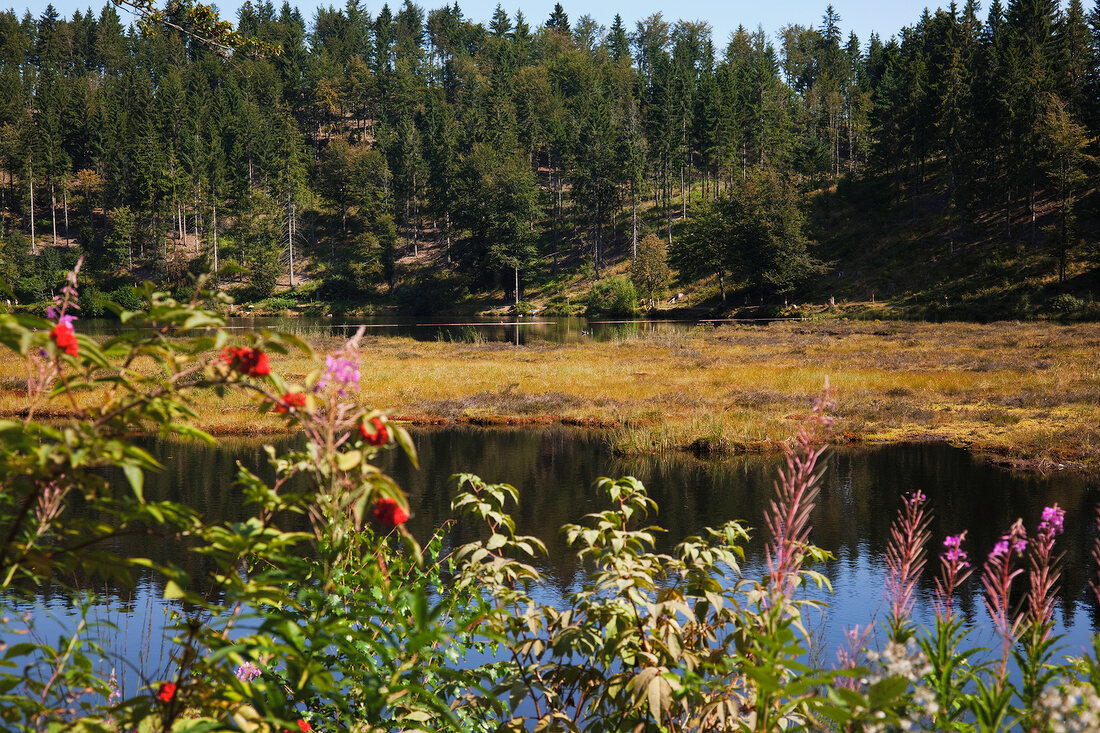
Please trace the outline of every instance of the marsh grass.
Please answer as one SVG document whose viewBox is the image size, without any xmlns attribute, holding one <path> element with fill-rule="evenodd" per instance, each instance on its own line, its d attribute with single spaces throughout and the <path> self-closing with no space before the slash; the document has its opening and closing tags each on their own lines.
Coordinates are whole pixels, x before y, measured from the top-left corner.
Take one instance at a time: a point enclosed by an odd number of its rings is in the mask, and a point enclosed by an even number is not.
<svg viewBox="0 0 1100 733">
<path fill-rule="evenodd" d="M 505 343 L 419 342 L 405 338 L 368 337 L 363 342 L 361 400 L 414 422 L 471 422 L 483 424 L 563 423 L 607 426 L 612 449 L 624 453 L 690 450 L 701 453 L 753 452 L 776 449 L 806 412 L 827 375 L 838 390 L 840 440 L 850 441 L 940 440 L 1034 465 L 1095 464 L 1100 460 L 1100 378 L 1096 358 L 1100 345 L 1100 324 L 1063 326 L 1037 323 L 940 324 L 829 321 L 774 323 L 768 326 L 718 326 L 677 333 L 636 333 L 604 343 L 510 345 Z M 255 404 L 236 394 L 223 400 L 200 390 L 191 395 L 201 426 L 217 434 L 277 432 L 283 423 L 257 414 Z M 0 364 L 0 414 L 19 414 L 23 398 L 16 364 Z M 305 375 L 316 366 L 303 355 L 276 357 L 275 366 L 282 374 Z M 327 351 L 338 342 L 330 339 L 313 343 L 317 351 Z M 50 407 L 62 414 L 66 406 L 59 402 Z"/>
</svg>

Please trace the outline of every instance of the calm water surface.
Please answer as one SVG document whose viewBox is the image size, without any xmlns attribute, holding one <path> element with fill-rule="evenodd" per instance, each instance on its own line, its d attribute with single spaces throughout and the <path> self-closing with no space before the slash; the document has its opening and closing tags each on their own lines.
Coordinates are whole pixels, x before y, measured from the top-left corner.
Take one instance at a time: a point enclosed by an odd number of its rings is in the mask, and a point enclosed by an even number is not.
<svg viewBox="0 0 1100 733">
<path fill-rule="evenodd" d="M 459 342 L 492 341 L 524 344 L 540 342 L 567 343 L 589 340 L 603 341 L 654 333 L 670 333 L 688 330 L 700 324 L 729 321 L 665 320 L 641 320 L 587 319 L 579 317 L 545 317 L 517 318 L 511 315 L 497 318 L 475 317 L 421 317 L 381 315 L 349 318 L 293 317 L 232 317 L 227 319 L 227 329 L 250 331 L 263 329 L 292 333 L 305 337 L 348 337 L 362 325 L 369 336 L 401 336 L 423 341 L 455 341 Z M 119 332 L 120 324 L 114 319 L 87 319 L 81 321 L 81 331 L 99 337 Z"/>
<path fill-rule="evenodd" d="M 967 530 L 971 558 L 983 558 L 1016 516 L 1034 528 L 1043 507 L 1057 501 L 1067 511 L 1065 535 L 1059 540 L 1065 559 L 1058 622 L 1069 654 L 1084 648 L 1100 619 L 1087 590 L 1094 507 L 1100 497 L 1100 476 L 1024 473 L 1001 470 L 946 445 L 927 443 L 831 451 L 819 502 L 813 514 L 813 541 L 837 557 L 822 569 L 834 585 L 834 594 L 815 593 L 829 603 L 829 611 L 816 622 L 816 634 L 828 663 L 848 627 L 884 620 L 883 557 L 891 523 L 902 494 L 919 489 L 928 495 L 934 511 L 933 553 L 945 535 Z M 584 572 L 562 541 L 557 529 L 603 507 L 592 485 L 596 477 L 634 475 L 643 481 L 661 509 L 654 523 L 666 528 L 657 550 L 667 550 L 688 535 L 731 519 L 741 519 L 752 527 L 762 528 L 765 506 L 772 493 L 778 459 L 755 457 L 706 462 L 685 456 L 617 458 L 610 455 L 598 433 L 569 430 L 492 430 L 447 428 L 414 431 L 422 469 L 415 470 L 395 452 L 386 456 L 385 467 L 409 493 L 413 514 L 408 528 L 422 540 L 449 515 L 454 473 L 472 472 L 491 482 L 509 482 L 519 489 L 521 500 L 514 512 L 518 532 L 538 536 L 548 545 L 549 557 L 539 563 L 546 580 L 538 595 L 539 601 L 560 604 Z M 186 502 L 198 507 L 209 520 L 231 520 L 243 516 L 240 493 L 232 484 L 237 459 L 258 470 L 265 462 L 260 441 L 222 440 L 213 448 L 169 442 L 152 445 L 153 452 L 169 469 L 147 479 L 146 495 L 153 499 Z M 99 588 L 108 598 L 96 608 L 95 617 L 116 624 L 107 646 L 136 682 L 138 674 L 155 678 L 165 663 L 162 632 L 169 611 L 156 581 L 146 576 L 134 589 Z M 73 619 L 68 598 L 43 587 L 34 611 L 40 634 L 49 640 Z M 168 546 L 122 546 L 118 549 L 186 563 L 193 578 L 201 578 L 206 570 L 197 556 L 181 556 Z M 965 588 L 960 604 L 971 619 L 985 624 L 977 581 Z M 932 573 L 923 579 L 915 612 L 918 622 L 931 620 Z M 756 530 L 747 548 L 747 573 L 758 574 L 762 568 L 763 534 Z M 464 543 L 470 530 L 459 525 L 451 541 Z M 978 631 L 975 642 L 990 641 L 985 631 Z"/>
</svg>

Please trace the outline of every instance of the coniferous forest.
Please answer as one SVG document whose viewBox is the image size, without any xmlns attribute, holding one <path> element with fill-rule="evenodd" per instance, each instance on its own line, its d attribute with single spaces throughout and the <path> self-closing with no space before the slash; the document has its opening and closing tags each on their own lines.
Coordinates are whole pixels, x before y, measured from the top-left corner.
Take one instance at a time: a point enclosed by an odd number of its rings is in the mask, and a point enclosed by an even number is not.
<svg viewBox="0 0 1100 733">
<path fill-rule="evenodd" d="M 806 301 L 895 299 L 916 314 L 973 317 L 1090 314 L 1097 276 L 1095 180 L 1100 126 L 1100 6 L 1027 0 L 926 11 L 891 39 L 848 35 L 831 5 L 815 27 L 792 24 L 773 32 L 740 28 L 727 39 L 715 38 L 705 21 L 617 17 L 609 28 L 558 5 L 547 19 L 497 9 L 488 22 L 466 17 L 457 3 L 429 10 L 410 1 L 373 12 L 351 0 L 307 19 L 293 6 L 245 3 L 237 20 L 239 34 L 278 50 L 268 54 L 228 53 L 168 24 L 141 29 L 111 6 L 63 18 L 49 5 L 41 15 L 0 13 L 0 275 L 21 305 L 47 301 L 76 257 L 84 255 L 85 315 L 95 315 L 107 299 L 127 305 L 135 284 L 149 279 L 185 295 L 199 273 L 209 272 L 240 301 L 442 310 L 469 302 L 511 304 L 535 292 L 551 308 L 649 303 L 686 289 L 695 304 L 717 309 Z"/>
</svg>

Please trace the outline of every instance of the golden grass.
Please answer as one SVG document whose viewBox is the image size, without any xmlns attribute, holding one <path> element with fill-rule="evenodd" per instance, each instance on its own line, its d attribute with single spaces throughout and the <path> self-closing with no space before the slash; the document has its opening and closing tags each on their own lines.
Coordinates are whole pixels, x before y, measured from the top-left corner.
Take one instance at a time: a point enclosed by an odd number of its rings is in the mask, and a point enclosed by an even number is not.
<svg viewBox="0 0 1100 733">
<path fill-rule="evenodd" d="M 784 322 L 764 327 L 729 326 L 672 334 L 663 333 L 611 342 L 561 345 L 454 344 L 386 338 L 364 339 L 362 351 L 362 401 L 414 422 L 467 421 L 487 424 L 555 421 L 606 426 L 612 446 L 627 453 L 691 448 L 702 452 L 771 450 L 793 432 L 827 377 L 837 390 L 838 441 L 887 441 L 937 439 L 1036 465 L 1066 463 L 1096 465 L 1100 460 L 1100 380 L 1096 360 L 1100 345 L 1100 325 L 867 323 L 834 321 L 820 323 Z M 254 433 L 280 429 L 277 418 L 258 418 L 246 399 L 238 396 L 221 403 L 209 394 L 196 400 L 201 426 L 215 433 Z M 275 368 L 290 378 L 300 378 L 316 366 L 298 355 L 275 360 Z M 0 389 L 0 414 L 18 411 L 19 389 Z M 12 385 L 19 377 L 0 366 L 0 388 Z M 336 343 L 318 344 L 320 351 Z"/>
</svg>

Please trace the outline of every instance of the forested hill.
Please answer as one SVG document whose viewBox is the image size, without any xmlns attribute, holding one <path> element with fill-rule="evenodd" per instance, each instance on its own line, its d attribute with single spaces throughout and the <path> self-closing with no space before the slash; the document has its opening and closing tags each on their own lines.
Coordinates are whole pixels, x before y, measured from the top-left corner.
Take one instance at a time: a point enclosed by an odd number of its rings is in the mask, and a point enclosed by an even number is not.
<svg viewBox="0 0 1100 733">
<path fill-rule="evenodd" d="M 370 12 L 356 0 L 320 11 L 310 20 L 288 5 L 244 3 L 237 29 L 281 51 L 264 57 L 225 55 L 176 29 L 140 30 L 125 23 L 111 6 L 61 19 L 51 5 L 41 15 L 0 13 L 0 273 L 22 304 L 44 301 L 75 256 L 86 256 L 85 312 L 95 313 L 104 295 L 126 304 L 135 283 L 149 279 L 186 294 L 195 274 L 208 271 L 240 300 L 264 300 L 269 307 L 414 308 L 419 311 L 532 301 L 564 312 L 581 307 L 628 308 L 669 288 L 704 308 L 882 300 L 913 315 L 1030 315 L 1047 311 L 1088 314 L 1095 280 L 1097 138 L 1100 133 L 1100 7 L 1046 0 L 1015 0 L 926 12 L 893 38 L 856 38 L 829 6 L 817 27 L 787 26 L 773 34 L 742 29 L 716 40 L 705 21 L 616 18 L 609 29 L 559 6 L 544 20 L 498 10 L 486 24 L 464 16 L 458 4 L 428 10 L 411 2 Z"/>
</svg>

